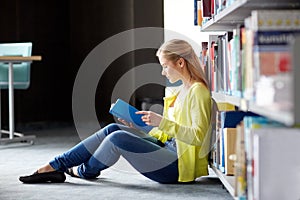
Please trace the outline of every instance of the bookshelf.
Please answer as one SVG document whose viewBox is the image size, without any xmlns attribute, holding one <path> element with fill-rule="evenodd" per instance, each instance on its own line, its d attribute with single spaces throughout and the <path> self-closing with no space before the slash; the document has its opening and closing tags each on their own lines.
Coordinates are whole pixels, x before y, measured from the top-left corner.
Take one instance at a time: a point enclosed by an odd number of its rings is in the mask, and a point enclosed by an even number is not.
<svg viewBox="0 0 300 200">
<path fill-rule="evenodd" d="M 300 3 L 295 0 L 288 0 L 284 1 L 278 0 L 263 0 L 265 1 L 257 0 L 236 0 L 229 6 L 225 8 L 216 15 L 212 16 L 213 17 L 201 26 L 201 31 L 230 31 L 235 28 L 237 24 L 244 24 L 244 19 L 250 15 L 252 10 L 261 9 L 273 9 L 282 8 L 280 9 L 287 8 L 299 8 Z"/>
<path fill-rule="evenodd" d="M 297 90 L 296 86 L 300 85 L 300 79 L 295 75 L 300 74 L 299 64 L 300 66 L 300 57 L 296 55 L 300 53 L 300 36 L 295 41 L 290 50 L 294 56 L 292 58 L 293 69 L 292 73 L 292 96 L 291 100 L 294 108 L 285 110 L 280 109 L 281 105 L 277 106 L 258 106 L 254 101 L 247 98 L 232 95 L 222 91 L 216 91 L 212 90 L 212 97 L 218 102 L 222 102 L 229 103 L 236 106 L 243 111 L 250 111 L 282 123 L 291 128 L 300 124 L 300 105 L 297 104 L 300 102 L 300 94 Z M 208 38 L 213 41 L 220 35 L 214 34 L 218 31 L 223 31 L 230 32 L 244 24 L 244 20 L 251 15 L 252 10 L 268 9 L 272 10 L 281 9 L 300 9 L 300 4 L 299 0 L 266 0 L 262 2 L 261 0 L 237 0 L 203 23 L 200 29 L 203 32 L 215 32 Z M 235 188 L 235 180 L 234 176 L 226 176 L 217 168 L 212 163 L 211 166 L 212 169 L 228 191 L 234 198 L 237 198 Z M 208 70 L 210 70 L 210 64 L 208 64 Z M 209 45 L 212 43 L 209 41 Z"/>
</svg>

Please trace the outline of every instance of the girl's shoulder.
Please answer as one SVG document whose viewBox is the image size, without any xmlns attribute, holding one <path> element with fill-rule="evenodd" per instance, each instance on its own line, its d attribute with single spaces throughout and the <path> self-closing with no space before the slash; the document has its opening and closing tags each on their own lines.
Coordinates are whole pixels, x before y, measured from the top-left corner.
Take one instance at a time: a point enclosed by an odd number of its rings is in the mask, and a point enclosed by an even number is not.
<svg viewBox="0 0 300 200">
<path fill-rule="evenodd" d="M 195 99 L 200 100 L 201 102 L 205 101 L 204 102 L 210 101 L 211 97 L 211 94 L 208 88 L 203 84 L 199 82 L 195 82 L 197 83 L 194 83 L 190 89 L 188 96 L 190 100 Z"/>
<path fill-rule="evenodd" d="M 197 91 L 203 93 L 203 92 L 211 94 L 210 93 L 209 89 L 202 83 L 200 82 L 196 82 L 191 86 L 190 91 L 195 92 Z"/>
</svg>

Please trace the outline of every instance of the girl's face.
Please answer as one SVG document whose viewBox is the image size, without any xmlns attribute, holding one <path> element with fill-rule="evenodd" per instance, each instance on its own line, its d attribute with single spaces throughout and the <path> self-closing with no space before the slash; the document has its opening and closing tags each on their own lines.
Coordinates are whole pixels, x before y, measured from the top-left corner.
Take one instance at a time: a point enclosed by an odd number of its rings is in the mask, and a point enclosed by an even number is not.
<svg viewBox="0 0 300 200">
<path fill-rule="evenodd" d="M 181 80 L 182 76 L 180 72 L 181 70 L 181 59 L 176 60 L 178 61 L 173 62 L 166 59 L 161 55 L 158 56 L 159 60 L 159 61 L 162 67 L 162 75 L 167 77 L 170 83 L 174 83 L 178 81 L 179 80 Z"/>
</svg>

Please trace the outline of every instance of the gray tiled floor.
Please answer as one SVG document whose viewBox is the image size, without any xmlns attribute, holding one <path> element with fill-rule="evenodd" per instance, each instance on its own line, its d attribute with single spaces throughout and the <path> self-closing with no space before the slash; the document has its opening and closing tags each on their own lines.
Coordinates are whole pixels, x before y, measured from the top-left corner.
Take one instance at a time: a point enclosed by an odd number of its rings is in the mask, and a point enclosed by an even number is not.
<svg viewBox="0 0 300 200">
<path fill-rule="evenodd" d="M 35 171 L 37 167 L 47 162 L 54 156 L 63 152 L 77 143 L 79 139 L 74 128 L 68 127 L 51 128 L 28 132 L 28 134 L 37 134 L 37 139 L 34 145 L 22 144 L 18 144 L 0 145 L 0 199 L 11 200 L 24 199 L 28 200 L 55 199 L 70 199 L 74 200 L 81 199 L 147 199 L 151 200 L 158 199 L 162 200 L 166 199 L 170 199 L 174 200 L 179 199 L 194 199 L 201 200 L 207 199 L 211 200 L 224 199 L 233 199 L 227 191 L 223 187 L 219 180 L 213 174 L 207 177 L 202 177 L 194 184 L 188 184 L 184 185 L 176 184 L 160 184 L 152 181 L 144 177 L 135 171 L 124 159 L 120 159 L 118 163 L 109 169 L 102 172 L 98 179 L 91 181 L 74 178 L 67 176 L 66 182 L 61 184 L 37 184 L 33 185 L 27 184 L 23 184 L 17 180 L 19 176 L 31 173 Z"/>
</svg>

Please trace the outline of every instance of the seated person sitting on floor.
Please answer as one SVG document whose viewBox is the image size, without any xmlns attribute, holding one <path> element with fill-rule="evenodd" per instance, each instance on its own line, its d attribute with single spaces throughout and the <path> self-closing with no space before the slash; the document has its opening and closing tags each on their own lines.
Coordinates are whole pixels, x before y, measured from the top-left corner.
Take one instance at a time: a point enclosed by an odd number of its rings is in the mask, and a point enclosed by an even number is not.
<svg viewBox="0 0 300 200">
<path fill-rule="evenodd" d="M 75 177 L 90 179 L 98 177 L 103 169 L 108 168 L 117 162 L 121 155 L 140 173 L 151 180 L 161 183 L 193 182 L 198 177 L 208 175 L 208 149 L 203 147 L 209 145 L 210 137 L 210 129 L 211 109 L 212 105 L 210 93 L 207 82 L 198 58 L 190 44 L 182 40 L 174 39 L 163 44 L 157 51 L 157 56 L 162 67 L 162 75 L 167 77 L 172 84 L 181 79 L 182 84 L 176 94 L 164 98 L 164 110 L 163 115 L 150 111 L 139 111 L 138 114 L 142 114 L 142 120 L 147 124 L 155 127 L 147 134 L 143 135 L 131 125 L 120 119 L 123 124 L 112 123 L 101 129 L 78 144 L 66 152 L 59 155 L 45 165 L 39 168 L 33 175 L 21 176 L 19 180 L 25 183 L 64 182 L 66 178 L 65 173 Z M 147 137 L 153 137 L 159 140 L 162 146 L 145 139 Z"/>
</svg>

